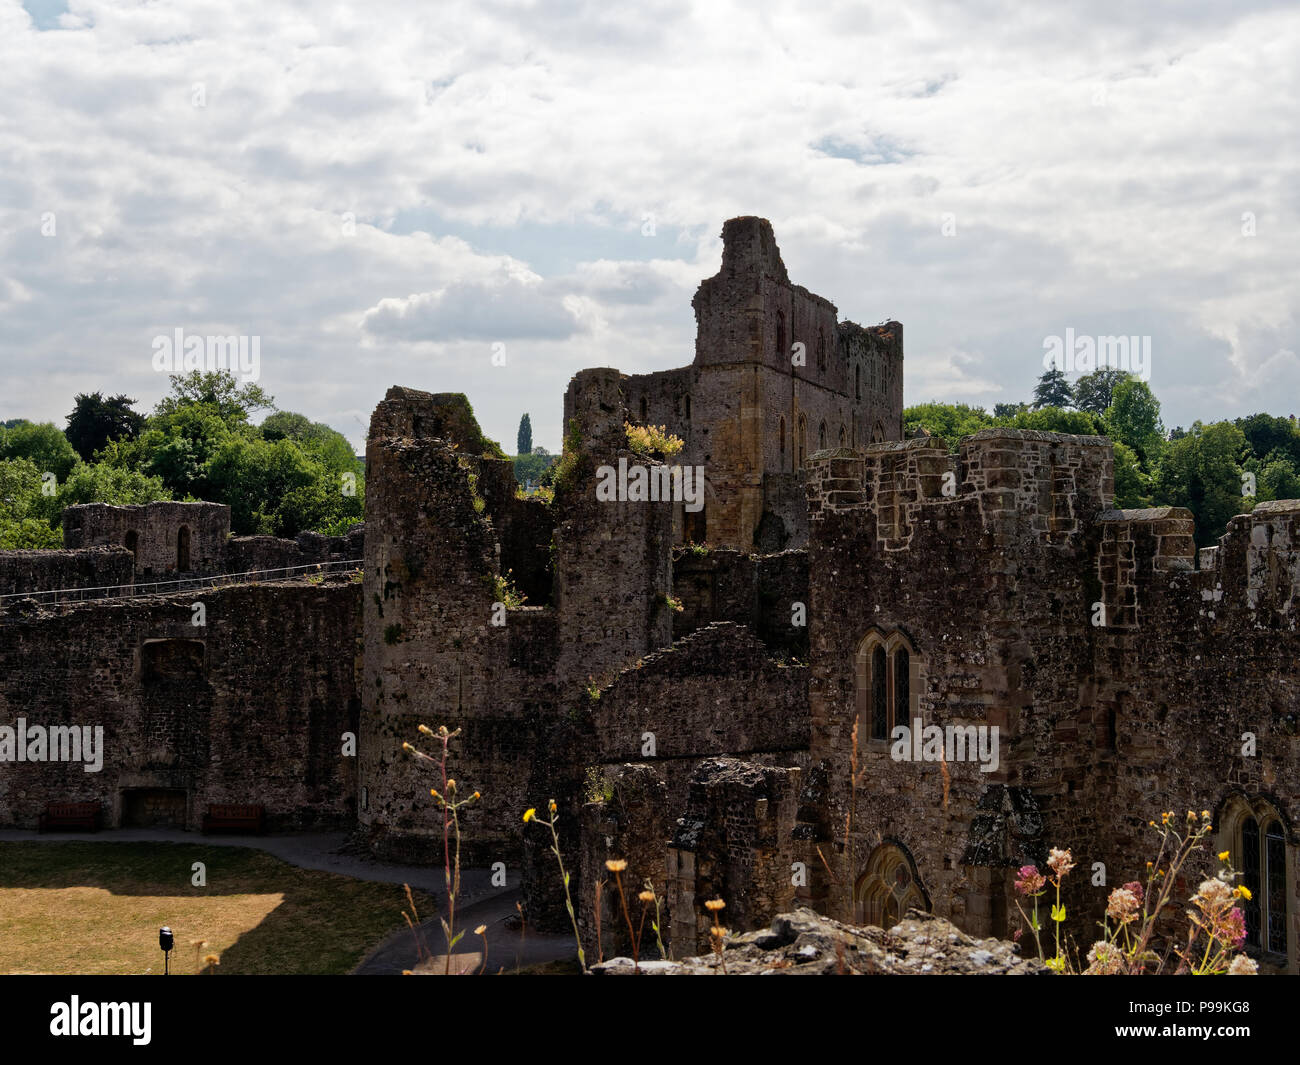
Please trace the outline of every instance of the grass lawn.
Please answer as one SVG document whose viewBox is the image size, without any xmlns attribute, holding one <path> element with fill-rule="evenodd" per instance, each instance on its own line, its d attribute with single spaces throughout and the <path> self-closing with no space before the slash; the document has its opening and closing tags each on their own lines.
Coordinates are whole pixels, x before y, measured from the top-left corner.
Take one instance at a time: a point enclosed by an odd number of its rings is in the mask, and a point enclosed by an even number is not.
<svg viewBox="0 0 1300 1065">
<path fill-rule="evenodd" d="M 264 852 L 248 848 L 169 843 L 0 842 L 0 973 L 101 974 L 162 973 L 163 956 L 158 944 L 158 927 L 170 925 L 175 937 L 171 973 L 197 973 L 204 955 L 219 955 L 218 973 L 261 974 L 341 974 L 349 972 L 387 933 L 405 926 L 401 911 L 406 907 L 404 888 L 294 867 Z M 191 887 L 194 862 L 205 863 L 207 887 Z M 422 914 L 435 912 L 431 899 L 417 891 L 415 900 Z"/>
</svg>

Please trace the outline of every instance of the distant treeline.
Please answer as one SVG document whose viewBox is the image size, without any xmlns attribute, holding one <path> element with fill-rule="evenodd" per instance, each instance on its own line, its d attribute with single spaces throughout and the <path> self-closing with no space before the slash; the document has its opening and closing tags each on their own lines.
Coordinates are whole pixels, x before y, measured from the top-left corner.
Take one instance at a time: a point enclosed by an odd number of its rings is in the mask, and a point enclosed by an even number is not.
<svg viewBox="0 0 1300 1065">
<path fill-rule="evenodd" d="M 904 409 L 904 429 L 911 434 L 921 428 L 955 446 L 959 438 L 993 426 L 1107 436 L 1115 448 L 1115 504 L 1124 509 L 1171 505 L 1188 508 L 1195 515 L 1197 544 L 1211 545 L 1222 535 L 1231 516 L 1251 510 L 1257 501 L 1300 498 L 1300 434 L 1294 416 L 1280 417 L 1262 413 L 1166 431 L 1161 421 L 1159 403 L 1149 385 L 1124 371 L 1106 368 L 1081 377 L 1071 385 L 1060 370 L 1050 370 L 1039 380 L 1032 403 L 997 404 L 992 411 L 964 404 L 927 403 Z"/>
<path fill-rule="evenodd" d="M 338 534 L 363 518 L 364 469 L 344 435 L 301 414 L 275 410 L 273 398 L 255 384 L 240 385 L 231 374 L 194 372 L 171 377 L 171 390 L 147 416 L 134 409 L 135 400 L 124 395 L 78 394 L 64 427 L 15 419 L 0 427 L 0 549 L 60 547 L 62 509 L 77 503 L 139 504 L 157 500 L 206 500 L 230 505 L 233 531 L 240 535 L 265 534 L 290 537 L 307 530 Z M 259 426 L 251 424 L 251 414 L 271 410 Z"/>
</svg>

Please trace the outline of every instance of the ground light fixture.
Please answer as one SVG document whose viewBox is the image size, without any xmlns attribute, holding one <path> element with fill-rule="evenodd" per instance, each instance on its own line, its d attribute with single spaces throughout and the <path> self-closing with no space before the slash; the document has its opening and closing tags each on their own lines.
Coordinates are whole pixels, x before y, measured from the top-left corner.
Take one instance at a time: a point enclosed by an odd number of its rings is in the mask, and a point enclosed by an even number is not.
<svg viewBox="0 0 1300 1065">
<path fill-rule="evenodd" d="M 164 975 L 169 975 L 169 955 L 174 945 L 174 938 L 172 930 L 167 926 L 163 926 L 159 931 L 159 944 L 164 953 Z"/>
</svg>

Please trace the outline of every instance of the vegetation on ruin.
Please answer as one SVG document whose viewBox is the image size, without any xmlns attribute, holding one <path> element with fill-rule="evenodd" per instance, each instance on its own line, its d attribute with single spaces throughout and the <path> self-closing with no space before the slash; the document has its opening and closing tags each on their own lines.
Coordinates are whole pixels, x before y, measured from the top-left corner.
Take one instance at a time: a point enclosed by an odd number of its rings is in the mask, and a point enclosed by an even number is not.
<svg viewBox="0 0 1300 1065">
<path fill-rule="evenodd" d="M 1160 419 L 1160 403 L 1147 383 L 1123 371 L 1103 368 L 1069 383 L 1055 378 L 1046 382 L 1042 404 L 998 404 L 991 413 L 977 406 L 931 402 L 903 410 L 904 431 L 911 434 L 922 428 L 956 450 L 961 437 L 995 426 L 1107 437 L 1114 445 L 1115 506 L 1122 508 L 1185 506 L 1195 517 L 1197 546 L 1213 545 L 1224 532 L 1229 519 L 1265 500 L 1300 498 L 1300 428 L 1294 419 L 1259 413 L 1230 421 L 1200 422 L 1166 431 Z"/>
<path fill-rule="evenodd" d="M 666 426 L 640 426 L 624 421 L 624 426 L 629 450 L 637 454 L 663 459 L 668 459 L 680 452 L 684 445 L 684 440 L 667 431 Z"/>
<path fill-rule="evenodd" d="M 166 924 L 174 930 L 176 946 L 169 965 L 173 975 L 194 974 L 205 968 L 218 974 L 347 974 L 361 962 L 367 952 L 400 924 L 401 887 L 294 867 L 260 850 L 241 847 L 149 842 L 0 842 L 0 972 L 76 975 L 161 974 L 164 960 L 158 948 L 157 929 Z M 193 862 L 205 863 L 207 887 L 191 885 Z M 420 905 L 430 905 L 426 895 L 416 894 Z M 216 965 L 203 963 L 210 954 L 218 958 Z"/>
<path fill-rule="evenodd" d="M 572 490 L 575 486 L 581 454 L 582 436 L 578 421 L 570 418 L 563 445 L 563 452 L 558 462 L 549 469 L 553 500 L 554 494 Z"/>
<path fill-rule="evenodd" d="M 1061 900 L 1061 882 L 1075 866 L 1070 850 L 1051 849 L 1045 874 L 1032 864 L 1021 867 L 1014 885 L 1023 929 L 1032 934 L 1038 954 L 1055 973 L 1095 975 L 1188 974 L 1194 975 L 1255 974 L 1256 962 L 1239 951 L 1246 938 L 1245 916 L 1235 903 L 1251 899 L 1248 888 L 1232 883 L 1240 875 L 1231 868 L 1227 850 L 1217 856 L 1221 867 L 1215 876 L 1203 879 L 1187 904 L 1185 929 L 1171 932 L 1168 928 L 1181 873 L 1212 832 L 1211 813 L 1188 811 L 1181 832 L 1174 812 L 1162 812 L 1160 824 L 1150 820 L 1149 827 L 1159 834 L 1159 846 L 1155 860 L 1147 863 L 1145 880 L 1128 882 L 1110 892 L 1100 934 L 1082 959 L 1062 946 L 1062 930 L 1068 914 Z M 1043 908 L 1053 924 L 1053 949 L 1050 958 L 1042 944 Z M 1045 898 L 1050 883 L 1053 893 L 1050 899 Z"/>
<path fill-rule="evenodd" d="M 509 609 L 520 607 L 526 603 L 527 597 L 514 583 L 511 570 L 507 570 L 505 574 L 496 575 L 493 580 L 493 593 L 495 597 L 494 601 L 502 603 Z"/>
</svg>

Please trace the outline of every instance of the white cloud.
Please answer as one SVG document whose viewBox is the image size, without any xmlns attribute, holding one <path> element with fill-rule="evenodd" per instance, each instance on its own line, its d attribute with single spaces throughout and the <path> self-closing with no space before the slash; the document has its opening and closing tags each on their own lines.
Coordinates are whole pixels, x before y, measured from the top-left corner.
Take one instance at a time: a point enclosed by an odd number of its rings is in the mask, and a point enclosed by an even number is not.
<svg viewBox="0 0 1300 1065">
<path fill-rule="evenodd" d="M 282 405 L 330 422 L 359 442 L 360 424 L 391 382 L 469 393 L 490 435 L 510 441 L 522 410 L 530 410 L 538 443 L 558 449 L 563 387 L 582 365 L 618 365 L 630 373 L 685 364 L 693 355 L 692 291 L 717 269 L 721 221 L 742 212 L 771 217 L 791 275 L 864 324 L 895 316 L 906 326 L 908 400 L 948 398 L 987 403 L 1027 398 L 1040 369 L 1042 336 L 1070 325 L 1098 333 L 1152 334 L 1157 358 L 1152 380 L 1169 425 L 1269 409 L 1294 376 L 1300 271 L 1293 252 L 1300 213 L 1293 111 L 1300 87 L 1300 12 L 1285 3 L 1092 3 L 1034 9 L 1017 3 L 928 0 L 893 8 L 783 3 L 493 3 L 309 5 L 203 0 L 181 6 L 100 0 L 40 5 L 39 26 L 15 0 L 0 0 L 0 259 L 3 263 L 0 415 L 63 419 L 77 390 L 125 391 L 150 405 L 167 387 L 149 368 L 149 337 L 211 322 L 263 336 L 263 384 Z M 510 369 L 491 366 L 484 341 L 509 340 Z M 41 236 L 42 213 L 56 214 L 57 236 Z M 1256 235 L 1242 236 L 1242 212 L 1256 215 Z M 943 214 L 956 217 L 956 235 L 940 234 Z M 640 235 L 649 214 L 658 235 Z"/>
</svg>

